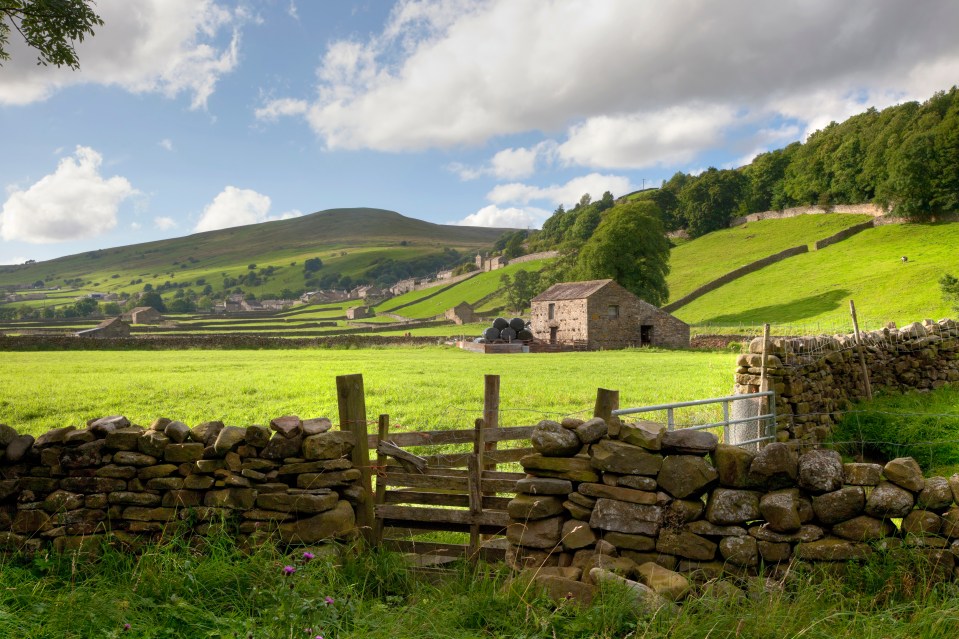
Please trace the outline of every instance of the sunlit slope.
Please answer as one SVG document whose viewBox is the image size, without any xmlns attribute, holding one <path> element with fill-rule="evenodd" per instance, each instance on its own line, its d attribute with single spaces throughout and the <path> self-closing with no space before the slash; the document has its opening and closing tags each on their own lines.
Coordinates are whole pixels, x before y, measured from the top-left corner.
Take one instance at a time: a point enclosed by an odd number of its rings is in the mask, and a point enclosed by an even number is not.
<svg viewBox="0 0 959 639">
<path fill-rule="evenodd" d="M 938 281 L 947 272 L 959 276 L 959 223 L 931 225 L 909 224 L 883 226 L 865 231 L 823 250 L 795 256 L 734 281 L 693 301 L 674 313 L 688 323 L 723 326 L 756 325 L 763 323 L 816 324 L 850 328 L 849 299 L 854 300 L 862 324 L 875 328 L 889 321 L 904 322 L 957 315 L 942 298 Z"/>
<path fill-rule="evenodd" d="M 678 299 L 699 287 L 739 267 L 792 247 L 804 244 L 808 245 L 871 218 L 865 215 L 834 214 L 830 215 L 806 215 L 776 220 L 764 220 L 714 232 L 682 244 L 672 250 L 670 260 L 671 271 L 667 279 L 671 301 Z"/>
</svg>

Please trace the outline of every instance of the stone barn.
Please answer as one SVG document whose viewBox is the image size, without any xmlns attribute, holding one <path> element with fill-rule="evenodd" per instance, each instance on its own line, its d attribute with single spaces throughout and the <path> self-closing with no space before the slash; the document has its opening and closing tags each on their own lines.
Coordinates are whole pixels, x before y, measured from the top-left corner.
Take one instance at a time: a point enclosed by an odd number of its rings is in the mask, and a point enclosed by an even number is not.
<svg viewBox="0 0 959 639">
<path fill-rule="evenodd" d="M 445 313 L 445 318 L 452 321 L 457 325 L 467 324 L 476 322 L 478 319 L 473 307 L 468 303 L 464 301 L 452 308 L 448 309 Z"/>
<path fill-rule="evenodd" d="M 158 324 L 163 320 L 162 315 L 158 310 L 153 307 L 136 307 L 121 316 L 123 320 L 133 324 Z"/>
<path fill-rule="evenodd" d="M 79 331 L 75 334 L 78 337 L 102 338 L 131 337 L 130 326 L 123 322 L 119 317 L 109 319 L 105 320 L 93 328 Z"/>
<path fill-rule="evenodd" d="M 641 299 L 610 279 L 556 284 L 531 300 L 531 330 L 535 339 L 554 344 L 585 343 L 590 350 L 622 348 L 640 346 L 689 347 L 691 330 L 687 324 Z"/>
<path fill-rule="evenodd" d="M 368 318 L 370 315 L 369 311 L 369 307 L 363 306 L 358 306 L 356 307 L 352 307 L 347 309 L 346 314 L 348 320 L 356 320 Z"/>
</svg>

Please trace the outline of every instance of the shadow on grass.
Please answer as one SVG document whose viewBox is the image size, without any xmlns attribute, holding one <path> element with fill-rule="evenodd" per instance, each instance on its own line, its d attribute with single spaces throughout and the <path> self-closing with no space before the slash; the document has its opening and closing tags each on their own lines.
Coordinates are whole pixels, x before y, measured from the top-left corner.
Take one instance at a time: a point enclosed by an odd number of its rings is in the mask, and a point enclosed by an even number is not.
<svg viewBox="0 0 959 639">
<path fill-rule="evenodd" d="M 723 325 L 761 322 L 780 323 L 794 322 L 816 316 L 822 313 L 837 309 L 850 294 L 847 289 L 837 289 L 828 292 L 780 304 L 771 305 L 749 309 L 738 313 L 721 315 L 706 319 L 702 323 Z"/>
</svg>

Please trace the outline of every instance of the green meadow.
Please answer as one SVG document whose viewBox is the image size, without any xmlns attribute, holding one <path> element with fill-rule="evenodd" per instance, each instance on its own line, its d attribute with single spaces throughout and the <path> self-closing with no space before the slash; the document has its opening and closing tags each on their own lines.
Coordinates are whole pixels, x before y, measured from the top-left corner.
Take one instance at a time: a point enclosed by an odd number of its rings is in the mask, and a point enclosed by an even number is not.
<svg viewBox="0 0 959 639">
<path fill-rule="evenodd" d="M 482 411 L 485 374 L 501 376 L 501 425 L 527 425 L 548 417 L 591 413 L 598 387 L 619 390 L 622 406 L 639 406 L 725 395 L 731 392 L 735 360 L 731 353 L 642 350 L 549 354 L 481 355 L 443 346 L 347 350 L 311 349 L 263 351 L 239 350 L 3 352 L 0 370 L 0 422 L 34 435 L 55 427 L 84 425 L 88 419 L 120 413 L 145 426 L 159 416 L 179 419 L 191 425 L 211 419 L 236 425 L 263 424 L 280 415 L 296 414 L 302 417 L 337 416 L 335 381 L 337 375 L 363 373 L 369 418 L 374 420 L 379 413 L 390 414 L 393 425 L 410 430 L 469 428 Z"/>
</svg>

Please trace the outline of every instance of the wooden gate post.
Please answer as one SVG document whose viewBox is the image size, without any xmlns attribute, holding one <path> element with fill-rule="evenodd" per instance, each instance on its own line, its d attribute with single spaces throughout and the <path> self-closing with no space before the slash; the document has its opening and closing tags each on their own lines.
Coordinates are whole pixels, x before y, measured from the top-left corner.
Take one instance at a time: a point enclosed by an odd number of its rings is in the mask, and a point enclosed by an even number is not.
<svg viewBox="0 0 959 639">
<path fill-rule="evenodd" d="M 374 518 L 375 516 L 375 506 L 382 505 L 385 501 L 386 488 L 385 475 L 386 471 L 385 468 L 387 461 L 386 455 L 378 451 L 377 458 L 377 466 L 379 474 L 377 480 L 374 503 Z M 378 422 L 378 436 L 377 443 L 387 440 L 389 431 L 389 415 L 385 414 L 380 414 Z M 379 518 L 375 518 L 373 528 L 373 543 L 377 546 L 382 545 L 383 537 L 383 521 Z"/>
<path fill-rule="evenodd" d="M 492 431 L 499 428 L 500 388 L 500 377 L 497 375 L 485 375 L 484 401 L 483 420 L 484 424 L 483 429 Z M 484 437 L 484 452 L 496 451 L 497 447 L 497 441 L 485 441 Z M 491 465 L 481 465 L 481 470 L 495 470 L 496 466 L 495 463 Z"/>
<path fill-rule="evenodd" d="M 869 370 L 865 362 L 864 349 L 859 328 L 857 315 L 853 299 L 850 301 L 850 310 L 852 318 L 859 359 L 862 370 L 865 394 L 867 399 L 871 401 L 873 399 L 869 375 Z"/>
<path fill-rule="evenodd" d="M 359 482 L 362 492 L 361 499 L 356 510 L 356 523 L 366 541 L 372 544 L 374 537 L 374 527 L 375 521 L 370 464 L 365 398 L 362 374 L 336 376 L 338 405 L 341 430 L 353 432 L 356 443 L 352 452 L 352 464 L 361 473 Z"/>
<path fill-rule="evenodd" d="M 594 417 L 602 418 L 607 424 L 609 436 L 615 437 L 619 435 L 620 427 L 620 420 L 612 415 L 612 411 L 619 409 L 619 391 L 598 388 L 594 410 Z"/>
</svg>

